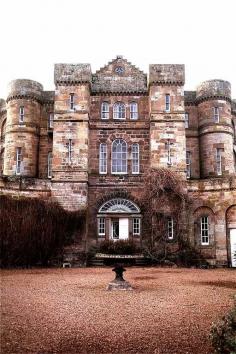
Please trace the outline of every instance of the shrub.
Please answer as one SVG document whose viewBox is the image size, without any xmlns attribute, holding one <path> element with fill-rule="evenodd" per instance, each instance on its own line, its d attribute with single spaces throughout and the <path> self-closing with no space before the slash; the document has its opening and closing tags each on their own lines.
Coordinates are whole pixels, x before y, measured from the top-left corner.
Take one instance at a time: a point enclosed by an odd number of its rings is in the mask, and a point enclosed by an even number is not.
<svg viewBox="0 0 236 354">
<path fill-rule="evenodd" d="M 1 267 L 20 266 L 47 265 L 49 260 L 54 257 L 59 253 L 62 253 L 63 246 L 73 242 L 73 238 L 78 237 L 78 233 L 82 233 L 84 221 L 84 217 L 80 214 L 73 212 L 67 212 L 57 204 L 47 202 L 33 198 L 15 197 L 0 195 L 0 236 L 1 258 Z"/>
<path fill-rule="evenodd" d="M 102 253 L 113 254 L 130 255 L 134 254 L 140 251 L 140 250 L 135 244 L 135 243 L 129 240 L 117 240 L 119 241 L 105 240 L 107 241 L 102 241 L 100 245 L 99 250 Z"/>
<path fill-rule="evenodd" d="M 235 354 L 236 352 L 236 298 L 235 301 L 234 308 L 225 316 L 218 322 L 212 325 L 210 336 L 212 343 L 213 346 L 215 350 L 215 353 L 220 354 Z"/>
</svg>

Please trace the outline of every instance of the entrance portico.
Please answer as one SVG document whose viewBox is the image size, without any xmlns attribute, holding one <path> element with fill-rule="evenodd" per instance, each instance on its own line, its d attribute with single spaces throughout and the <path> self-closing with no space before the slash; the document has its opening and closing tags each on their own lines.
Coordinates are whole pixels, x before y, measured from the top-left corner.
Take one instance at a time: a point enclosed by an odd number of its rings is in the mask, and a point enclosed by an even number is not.
<svg viewBox="0 0 236 354">
<path fill-rule="evenodd" d="M 100 207 L 97 215 L 98 221 L 98 239 L 122 240 L 126 240 L 135 238 L 139 238 L 141 234 L 141 215 L 139 207 L 131 201 L 123 198 L 116 198 L 110 200 L 106 202 Z"/>
</svg>

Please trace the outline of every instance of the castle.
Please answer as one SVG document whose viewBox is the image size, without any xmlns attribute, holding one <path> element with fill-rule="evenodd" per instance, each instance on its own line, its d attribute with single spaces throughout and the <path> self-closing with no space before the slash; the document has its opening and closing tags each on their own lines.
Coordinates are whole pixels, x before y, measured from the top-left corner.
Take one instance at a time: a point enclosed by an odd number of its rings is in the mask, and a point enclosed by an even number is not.
<svg viewBox="0 0 236 354">
<path fill-rule="evenodd" d="M 15 80 L 10 83 L 7 100 L 0 99 L 0 130 L 1 134 L 0 147 L 0 193 L 35 197 L 56 201 L 68 210 L 87 210 L 89 217 L 89 224 L 86 236 L 92 243 L 107 239 L 142 239 L 142 211 L 139 204 L 140 190 L 144 189 L 143 176 L 146 169 L 163 167 L 178 172 L 186 181 L 188 195 L 193 197 L 194 202 L 188 212 L 188 224 L 189 240 L 211 264 L 236 266 L 233 255 L 236 250 L 236 102 L 231 97 L 230 82 L 219 80 L 205 81 L 197 87 L 196 91 L 184 91 L 185 76 L 184 65 L 150 64 L 149 77 L 122 57 L 118 56 L 103 68 L 92 74 L 90 64 L 55 64 L 55 91 L 44 91 L 40 83 L 29 80 Z M 174 242 L 175 236 L 174 225 L 170 217 L 168 221 L 168 239 Z"/>
</svg>

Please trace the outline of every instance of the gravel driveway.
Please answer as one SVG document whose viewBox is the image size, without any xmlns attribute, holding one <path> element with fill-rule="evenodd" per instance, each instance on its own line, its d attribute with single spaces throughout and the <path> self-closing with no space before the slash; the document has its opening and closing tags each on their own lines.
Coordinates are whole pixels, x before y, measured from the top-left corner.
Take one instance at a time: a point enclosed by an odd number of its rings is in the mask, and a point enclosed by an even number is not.
<svg viewBox="0 0 236 354">
<path fill-rule="evenodd" d="M 2 271 L 2 354 L 27 353 L 47 354 L 60 353 L 106 354 L 113 353 L 121 354 L 128 353 L 183 354 L 198 354 L 213 353 L 208 337 L 211 323 L 219 318 L 232 306 L 233 296 L 236 292 L 236 271 L 228 269 L 211 270 L 148 268 L 127 268 L 125 278 L 135 287 L 135 291 L 123 292 L 105 292 L 106 284 L 115 277 L 110 268 L 65 269 L 9 270 Z"/>
</svg>

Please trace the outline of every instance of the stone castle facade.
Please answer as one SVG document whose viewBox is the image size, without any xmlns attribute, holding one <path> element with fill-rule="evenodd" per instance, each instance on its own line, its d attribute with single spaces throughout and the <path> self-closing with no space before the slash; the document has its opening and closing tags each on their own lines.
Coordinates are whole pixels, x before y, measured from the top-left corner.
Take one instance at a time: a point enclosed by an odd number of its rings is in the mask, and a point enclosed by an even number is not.
<svg viewBox="0 0 236 354">
<path fill-rule="evenodd" d="M 138 242 L 142 240 L 142 211 L 139 205 L 140 192 L 143 188 L 143 174 L 150 167 L 157 168 L 162 167 L 171 169 L 179 173 L 186 181 L 188 193 L 193 199 L 187 222 L 190 242 L 213 264 L 228 265 L 235 265 L 232 255 L 236 245 L 236 174 L 235 170 L 236 132 L 236 100 L 231 99 L 231 89 L 229 81 L 213 80 L 204 82 L 198 86 L 196 91 L 184 91 L 185 74 L 183 65 L 150 65 L 149 77 L 126 60 L 119 56 L 104 67 L 92 74 L 90 64 L 56 64 L 54 76 L 55 80 L 55 91 L 44 91 L 42 85 L 30 80 L 16 80 L 10 83 L 7 100 L 0 99 L 0 130 L 1 134 L 0 147 L 0 193 L 33 196 L 57 201 L 67 210 L 87 209 L 89 217 L 89 226 L 85 236 L 90 243 L 95 243 L 105 239 L 134 239 Z M 173 222 L 170 217 L 167 227 L 169 240 L 174 242 L 175 234 Z"/>
</svg>

